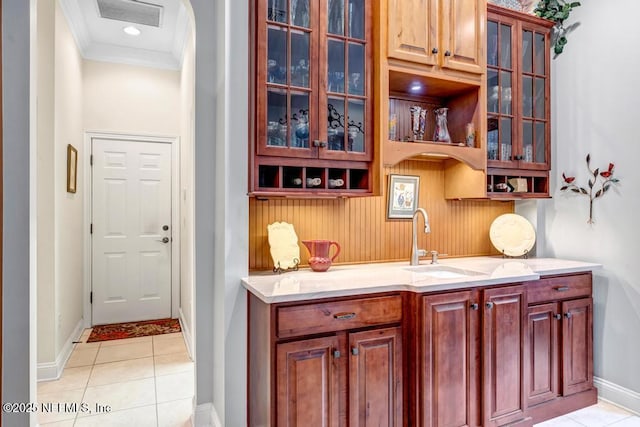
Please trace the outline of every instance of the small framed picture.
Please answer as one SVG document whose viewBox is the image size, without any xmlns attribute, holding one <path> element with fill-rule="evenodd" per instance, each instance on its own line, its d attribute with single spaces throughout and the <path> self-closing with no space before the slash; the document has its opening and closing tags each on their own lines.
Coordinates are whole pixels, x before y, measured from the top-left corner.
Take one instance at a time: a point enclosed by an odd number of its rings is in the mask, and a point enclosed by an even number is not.
<svg viewBox="0 0 640 427">
<path fill-rule="evenodd" d="M 418 206 L 419 184 L 420 176 L 404 175 L 394 175 L 389 175 L 388 192 L 387 219 L 411 219 L 415 210 Z"/>
<path fill-rule="evenodd" d="M 77 177 L 77 149 L 70 144 L 68 144 L 67 149 L 67 192 L 72 193 L 76 193 Z"/>
</svg>

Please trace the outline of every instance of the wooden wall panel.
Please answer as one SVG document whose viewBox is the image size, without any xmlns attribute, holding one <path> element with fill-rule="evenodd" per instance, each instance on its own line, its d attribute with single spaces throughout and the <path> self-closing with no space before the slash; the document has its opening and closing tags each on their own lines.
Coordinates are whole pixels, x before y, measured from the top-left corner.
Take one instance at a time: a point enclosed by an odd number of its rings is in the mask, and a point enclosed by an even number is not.
<svg viewBox="0 0 640 427">
<path fill-rule="evenodd" d="M 489 228 L 492 221 L 501 214 L 514 212 L 513 202 L 480 200 L 444 200 L 444 173 L 440 162 L 408 160 L 384 170 L 385 180 L 382 196 L 344 199 L 310 200 L 275 199 L 271 200 L 249 199 L 249 269 L 253 271 L 273 269 L 267 238 L 267 225 L 277 221 L 285 221 L 293 224 L 299 240 L 316 239 L 327 239 L 336 241 L 342 246 L 342 252 L 336 260 L 337 264 L 409 260 L 411 241 L 411 220 L 386 220 L 386 204 L 387 178 L 389 174 L 420 175 L 419 206 L 427 210 L 431 227 L 431 234 L 422 233 L 422 219 L 419 219 L 419 247 L 428 250 L 434 250 L 450 256 L 474 256 L 499 254 L 491 245 L 489 238 Z M 306 247 L 300 243 L 302 265 L 307 265 L 308 253 Z"/>
</svg>

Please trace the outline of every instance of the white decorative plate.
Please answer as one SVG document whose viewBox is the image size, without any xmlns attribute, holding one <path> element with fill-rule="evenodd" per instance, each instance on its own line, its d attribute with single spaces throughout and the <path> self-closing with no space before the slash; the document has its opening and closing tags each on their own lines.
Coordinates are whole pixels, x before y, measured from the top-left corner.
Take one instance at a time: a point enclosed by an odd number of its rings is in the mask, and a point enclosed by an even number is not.
<svg viewBox="0 0 640 427">
<path fill-rule="evenodd" d="M 513 257 L 526 255 L 531 250 L 535 243 L 536 238 L 535 231 L 532 225 L 528 220 L 521 216 L 516 214 L 503 214 L 495 219 L 490 226 L 490 239 L 494 247 L 500 252 Z"/>
</svg>

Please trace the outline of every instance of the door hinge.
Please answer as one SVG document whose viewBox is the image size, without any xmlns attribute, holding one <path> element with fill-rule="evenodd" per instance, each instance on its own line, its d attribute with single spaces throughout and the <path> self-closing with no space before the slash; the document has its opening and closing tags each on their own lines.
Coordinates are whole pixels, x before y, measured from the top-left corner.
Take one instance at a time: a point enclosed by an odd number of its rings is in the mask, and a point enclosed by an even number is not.
<svg viewBox="0 0 640 427">
<path fill-rule="evenodd" d="M 93 234 L 93 225 L 91 222 L 90 227 L 90 234 Z"/>
<path fill-rule="evenodd" d="M 90 166 L 93 166 L 93 154 L 91 154 L 90 157 Z"/>
<path fill-rule="evenodd" d="M 90 304 L 94 303 L 93 302 L 93 293 L 91 290 L 90 295 Z"/>
</svg>

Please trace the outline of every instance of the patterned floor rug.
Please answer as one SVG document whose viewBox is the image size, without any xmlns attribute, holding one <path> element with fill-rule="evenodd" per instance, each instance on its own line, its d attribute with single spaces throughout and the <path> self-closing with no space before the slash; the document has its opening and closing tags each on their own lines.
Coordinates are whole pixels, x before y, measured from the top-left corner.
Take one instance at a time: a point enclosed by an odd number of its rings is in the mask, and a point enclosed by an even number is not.
<svg viewBox="0 0 640 427">
<path fill-rule="evenodd" d="M 92 331 L 87 341 L 88 343 L 93 342 L 139 337 L 156 335 L 180 332 L 181 330 L 178 319 L 161 319 L 157 320 L 103 325 L 94 326 Z"/>
</svg>

